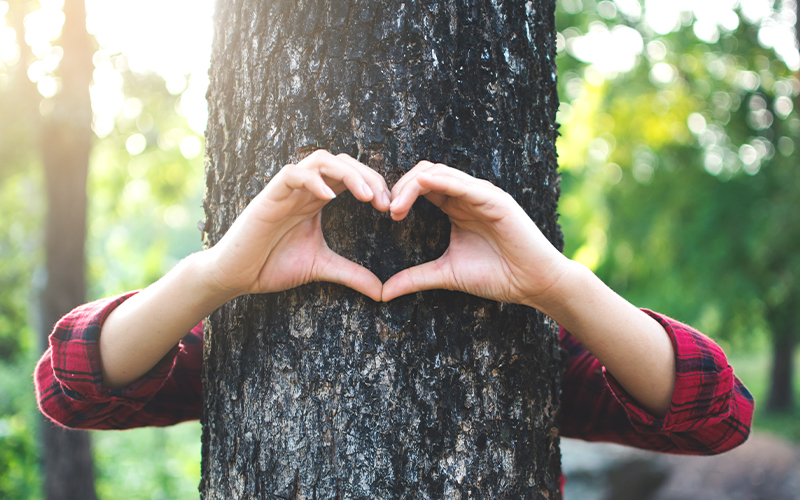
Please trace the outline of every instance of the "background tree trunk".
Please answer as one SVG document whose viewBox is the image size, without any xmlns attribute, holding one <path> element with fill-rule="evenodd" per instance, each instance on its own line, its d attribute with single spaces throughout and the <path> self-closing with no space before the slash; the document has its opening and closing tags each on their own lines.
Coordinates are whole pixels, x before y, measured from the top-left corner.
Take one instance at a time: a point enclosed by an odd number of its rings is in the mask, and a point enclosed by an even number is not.
<svg viewBox="0 0 800 500">
<path fill-rule="evenodd" d="M 798 333 L 796 319 L 797 311 L 793 305 L 797 303 L 794 293 L 790 293 L 783 303 L 775 309 L 769 310 L 767 315 L 772 332 L 773 352 L 769 389 L 767 400 L 766 409 L 772 412 L 789 412 L 793 410 L 795 404 L 794 391 L 794 356 L 797 346 L 797 337 Z"/>
<path fill-rule="evenodd" d="M 42 119 L 41 149 L 46 181 L 48 205 L 45 240 L 46 252 L 47 283 L 41 298 L 41 336 L 46 346 L 47 338 L 58 319 L 75 307 L 84 303 L 86 298 L 84 249 L 86 232 L 86 185 L 89 157 L 93 133 L 91 127 L 92 113 L 89 92 L 93 69 L 92 56 L 94 50 L 86 26 L 86 14 L 83 0 L 66 0 L 64 4 L 65 20 L 60 41 L 64 54 L 58 71 L 63 85 L 61 92 L 54 97 L 53 111 Z M 90 442 L 88 433 L 81 431 L 69 431 L 54 425 L 43 417 L 43 453 L 45 477 L 45 495 L 48 500 L 91 500 L 96 498 Z"/>
<path fill-rule="evenodd" d="M 313 284 L 283 293 L 239 298 L 212 314 L 206 334 L 204 368 L 203 453 L 201 491 L 204 498 L 559 498 L 560 457 L 557 425 L 561 364 L 555 325 L 533 309 L 442 291 L 424 292 L 381 305 L 338 285 Z M 555 146 L 556 87 L 554 1 L 511 2 L 499 0 L 421 2 L 316 0 L 258 2 L 221 0 L 217 5 L 211 75 L 207 140 L 206 245 L 216 244 L 238 214 L 280 168 L 318 148 L 349 153 L 381 172 L 391 185 L 420 159 L 438 160 L 497 184 L 514 196 L 557 246 L 562 247 L 555 206 L 559 193 Z M 426 201 L 418 202 L 408 219 L 399 223 L 344 194 L 324 210 L 322 227 L 331 248 L 373 270 L 383 281 L 400 269 L 439 257 L 448 244 L 449 225 L 442 213 Z"/>
</svg>

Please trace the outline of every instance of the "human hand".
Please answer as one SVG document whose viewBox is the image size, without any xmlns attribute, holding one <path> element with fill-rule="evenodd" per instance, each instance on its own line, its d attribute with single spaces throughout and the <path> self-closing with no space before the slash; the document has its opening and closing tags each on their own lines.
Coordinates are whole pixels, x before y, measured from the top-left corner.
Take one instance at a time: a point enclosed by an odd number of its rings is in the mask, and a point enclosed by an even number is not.
<svg viewBox="0 0 800 500">
<path fill-rule="evenodd" d="M 510 195 L 490 183 L 444 165 L 422 161 L 402 177 L 392 189 L 391 217 L 396 221 L 406 217 L 415 200 L 421 195 L 433 203 L 449 216 L 451 224 L 450 246 L 439 259 L 404 270 L 391 277 L 383 286 L 382 301 L 388 301 L 402 295 L 422 290 L 435 289 L 456 290 L 498 301 L 524 304 L 543 309 L 551 298 L 548 293 L 566 271 L 568 261 L 544 236 L 534 223 Z"/>
<path fill-rule="evenodd" d="M 221 293 L 234 297 L 242 294 L 274 292 L 293 288 L 312 281 L 326 281 L 345 285 L 376 300 L 380 300 L 382 287 L 380 280 L 369 270 L 333 252 L 326 244 L 321 229 L 321 209 L 338 194 L 348 189 L 359 201 L 370 202 L 378 210 L 384 212 L 389 209 L 390 195 L 383 177 L 373 170 L 345 154 L 334 155 L 322 150 L 313 153 L 295 165 L 286 165 L 250 203 L 219 242 L 210 249 L 209 284 Z"/>
</svg>

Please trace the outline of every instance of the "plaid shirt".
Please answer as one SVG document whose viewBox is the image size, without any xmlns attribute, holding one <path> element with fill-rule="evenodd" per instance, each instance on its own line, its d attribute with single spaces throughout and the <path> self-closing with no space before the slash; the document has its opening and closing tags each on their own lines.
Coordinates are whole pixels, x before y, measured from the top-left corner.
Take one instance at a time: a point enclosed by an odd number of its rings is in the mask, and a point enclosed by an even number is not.
<svg viewBox="0 0 800 500">
<path fill-rule="evenodd" d="M 635 402 L 595 358 L 569 333 L 561 329 L 559 335 L 562 347 L 567 353 L 567 369 L 562 384 L 561 435 L 585 440 L 614 442 L 656 451 L 686 454 L 715 454 L 728 450 L 744 442 L 749 435 L 754 406 L 753 398 L 733 373 L 722 350 L 710 339 L 691 328 L 667 317 L 644 310 L 662 325 L 671 338 L 677 357 L 677 380 L 670 409 L 664 418 L 655 418 Z M 39 409 L 57 423 L 74 428 L 121 429 L 145 426 L 164 426 L 199 418 L 201 410 L 201 369 L 203 342 L 201 325 L 197 325 L 149 373 L 127 387 L 111 390 L 103 386 L 98 342 L 102 324 L 112 310 L 136 292 L 132 292 L 118 297 L 96 301 L 77 308 L 59 321 L 50 338 L 50 346 L 38 364 L 34 376 Z"/>
</svg>

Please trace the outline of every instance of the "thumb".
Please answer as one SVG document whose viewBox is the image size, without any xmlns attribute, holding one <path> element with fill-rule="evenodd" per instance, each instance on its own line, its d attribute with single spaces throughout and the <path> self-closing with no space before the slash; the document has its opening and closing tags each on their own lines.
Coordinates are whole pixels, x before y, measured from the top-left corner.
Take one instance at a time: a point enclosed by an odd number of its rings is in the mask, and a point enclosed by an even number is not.
<svg viewBox="0 0 800 500">
<path fill-rule="evenodd" d="M 424 290 L 439 289 L 450 289 L 448 277 L 449 273 L 446 269 L 446 265 L 442 258 L 406 269 L 399 272 L 390 278 L 383 286 L 381 301 L 386 302 L 400 296 Z"/>
<path fill-rule="evenodd" d="M 312 280 L 341 284 L 359 292 L 377 301 L 381 301 L 382 283 L 376 275 L 364 267 L 337 254 L 326 246 L 318 253 Z"/>
</svg>

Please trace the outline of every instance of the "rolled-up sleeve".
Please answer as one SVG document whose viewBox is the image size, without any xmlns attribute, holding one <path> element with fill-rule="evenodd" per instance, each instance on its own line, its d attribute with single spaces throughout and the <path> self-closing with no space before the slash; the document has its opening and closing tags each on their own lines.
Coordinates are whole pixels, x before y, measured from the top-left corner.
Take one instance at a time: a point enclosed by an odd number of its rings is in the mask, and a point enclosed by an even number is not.
<svg viewBox="0 0 800 500">
<path fill-rule="evenodd" d="M 119 296 L 100 300 L 83 305 L 70 312 L 57 323 L 49 339 L 49 346 L 36 367 L 34 377 L 37 399 L 40 410 L 57 424 L 72 428 L 119 429 L 146 426 L 162 426 L 199 418 L 201 393 L 200 372 L 202 353 L 202 332 L 200 324 L 190 332 L 144 376 L 125 387 L 113 390 L 104 387 L 99 348 L 99 338 L 104 321 L 115 308 L 137 292 L 131 292 Z"/>
<path fill-rule="evenodd" d="M 562 329 L 560 333 L 561 344 L 567 353 L 567 367 L 562 388 L 562 412 L 561 425 L 562 435 L 593 441 L 614 442 L 656 451 L 684 454 L 717 454 L 731 449 L 745 441 L 749 435 L 754 411 L 754 400 L 743 384 L 734 374 L 721 348 L 709 338 L 694 329 L 675 320 L 648 310 L 643 310 L 659 322 L 671 339 L 676 357 L 676 384 L 669 410 L 663 418 L 656 418 L 637 403 L 591 353 L 567 332 Z"/>
</svg>

